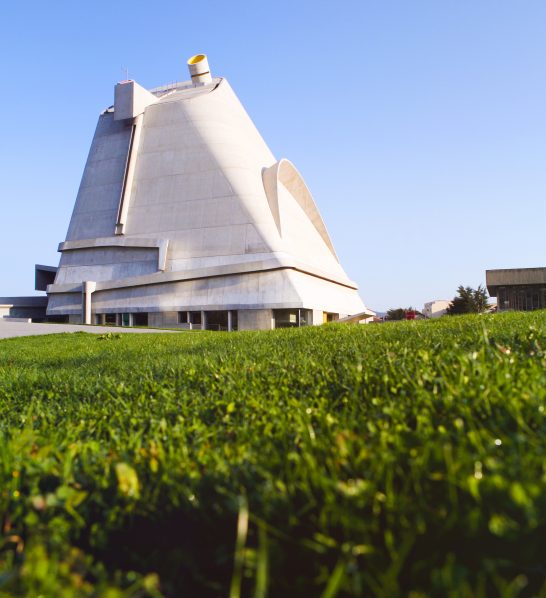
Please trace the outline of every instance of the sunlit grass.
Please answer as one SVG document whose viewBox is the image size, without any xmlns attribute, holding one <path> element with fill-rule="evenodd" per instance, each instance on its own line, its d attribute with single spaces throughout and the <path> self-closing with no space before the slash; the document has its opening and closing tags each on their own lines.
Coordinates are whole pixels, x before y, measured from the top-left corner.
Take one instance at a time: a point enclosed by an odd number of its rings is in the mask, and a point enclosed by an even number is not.
<svg viewBox="0 0 546 598">
<path fill-rule="evenodd" d="M 268 332 L 94 336 L 82 333 L 0 341 L 0 593 L 54 596 L 117 595 L 259 596 L 414 595 L 475 595 L 539 593 L 546 575 L 542 546 L 546 523 L 546 312 L 447 318 L 440 321 L 395 323 L 378 326 L 331 326 Z"/>
</svg>

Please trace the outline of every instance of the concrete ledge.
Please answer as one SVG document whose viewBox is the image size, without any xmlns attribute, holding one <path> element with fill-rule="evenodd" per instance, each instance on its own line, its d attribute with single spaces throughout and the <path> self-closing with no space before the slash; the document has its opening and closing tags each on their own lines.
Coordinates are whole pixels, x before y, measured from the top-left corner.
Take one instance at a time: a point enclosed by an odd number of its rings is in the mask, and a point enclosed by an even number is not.
<svg viewBox="0 0 546 598">
<path fill-rule="evenodd" d="M 354 290 L 358 289 L 357 285 L 348 279 L 344 280 L 338 279 L 318 269 L 310 267 L 295 260 L 279 256 L 275 258 L 256 262 L 249 262 L 241 264 L 231 264 L 224 266 L 217 266 L 184 271 L 168 272 L 163 272 L 113 281 L 97 281 L 97 291 L 166 283 L 240 274 L 286 269 L 292 269 Z M 82 288 L 81 283 L 69 283 L 60 285 L 49 285 L 47 290 L 48 294 L 61 293 L 72 293 L 81 292 Z"/>
<path fill-rule="evenodd" d="M 504 269 L 492 270 L 486 270 L 486 285 L 489 286 L 529 285 L 538 284 L 546 284 L 546 267 L 539 267 L 535 268 Z"/>
<path fill-rule="evenodd" d="M 38 295 L 34 296 L 22 296 L 0 297 L 0 306 L 18 307 L 22 306 L 27 307 L 45 307 L 47 304 L 47 296 L 43 295 Z"/>
<path fill-rule="evenodd" d="M 252 304 L 228 303 L 217 304 L 213 303 L 195 307 L 195 311 L 212 311 L 225 310 L 238 311 L 242 310 L 251 311 L 282 309 L 306 309 L 309 307 L 301 301 L 292 301 L 288 302 Z M 160 306 L 131 307 L 126 309 L 117 308 L 105 309 L 99 308 L 92 313 L 97 314 L 116 314 L 124 312 L 129 313 L 144 313 L 153 314 L 169 312 L 179 313 L 180 309 L 180 305 L 165 304 Z M 75 309 L 65 307 L 48 310 L 48 315 L 73 315 L 81 317 L 81 308 Z M 193 311 L 193 306 L 188 310 Z M 185 308 L 183 311 L 189 311 Z"/>
<path fill-rule="evenodd" d="M 58 251 L 60 252 L 103 247 L 122 248 L 158 248 L 158 270 L 163 272 L 166 268 L 167 255 L 169 239 L 139 238 L 115 237 L 103 237 L 98 238 L 70 241 L 66 241 L 59 244 Z"/>
<path fill-rule="evenodd" d="M 371 310 L 363 312 L 349 316 L 337 319 L 336 323 L 357 323 L 364 320 L 375 317 L 376 313 Z"/>
<path fill-rule="evenodd" d="M 8 316 L 3 316 L 2 321 L 6 322 L 23 323 L 32 323 L 32 319 L 30 318 L 23 318 Z"/>
</svg>

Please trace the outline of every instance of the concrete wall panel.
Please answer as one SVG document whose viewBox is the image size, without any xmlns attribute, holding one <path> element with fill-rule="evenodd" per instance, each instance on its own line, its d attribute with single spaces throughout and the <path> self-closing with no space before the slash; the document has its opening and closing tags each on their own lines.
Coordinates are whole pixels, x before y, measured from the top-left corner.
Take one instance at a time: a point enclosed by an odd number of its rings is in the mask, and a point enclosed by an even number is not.
<svg viewBox="0 0 546 598">
<path fill-rule="evenodd" d="M 66 240 L 73 240 L 109 236 L 114 232 L 130 140 L 131 130 L 126 124 L 113 121 L 113 114 L 105 114 L 100 117 L 83 175 L 67 235 Z"/>
<path fill-rule="evenodd" d="M 273 311 L 269 309 L 263 310 L 238 310 L 238 330 L 270 330 L 274 328 L 274 324 Z"/>
<path fill-rule="evenodd" d="M 50 313 L 74 313 L 81 309 L 81 296 L 72 291 L 83 281 L 103 282 L 92 295 L 93 309 L 104 312 L 147 312 L 151 314 L 176 314 L 180 310 L 235 309 L 253 312 L 243 316 L 243 327 L 253 320 L 262 327 L 272 308 L 302 308 L 352 314 L 366 310 L 317 226 L 320 216 L 308 191 L 305 205 L 280 183 L 276 189 L 278 214 L 274 214 L 264 188 L 262 172 L 277 162 L 226 80 L 215 79 L 212 84 L 199 89 L 191 87 L 176 89 L 146 107 L 137 127 L 141 134 L 130 158 L 133 176 L 124 196 L 124 228 L 116 230 L 125 239 L 151 239 L 168 242 L 166 271 L 158 276 L 157 250 L 130 248 L 64 249 L 55 285 L 50 286 Z M 127 161 L 133 120 L 115 121 L 111 111 L 100 116 L 67 235 L 67 241 L 114 236 Z M 319 273 L 324 279 L 288 269 L 268 270 L 277 264 Z M 219 268 L 219 272 L 198 273 L 191 279 L 197 268 Z M 154 315 L 154 321 L 170 322 L 174 316 Z M 331 279 L 346 282 L 348 286 L 331 283 Z M 306 186 L 300 176 L 297 189 Z"/>
</svg>

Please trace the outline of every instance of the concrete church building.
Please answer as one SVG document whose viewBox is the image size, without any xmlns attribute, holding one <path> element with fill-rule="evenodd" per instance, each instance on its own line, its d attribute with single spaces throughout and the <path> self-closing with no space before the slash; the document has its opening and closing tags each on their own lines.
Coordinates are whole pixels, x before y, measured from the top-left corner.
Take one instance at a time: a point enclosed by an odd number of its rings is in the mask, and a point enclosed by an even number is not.
<svg viewBox="0 0 546 598">
<path fill-rule="evenodd" d="M 206 55 L 196 55 L 188 61 L 192 81 L 146 90 L 130 79 L 115 85 L 115 104 L 100 115 L 65 241 L 60 244 L 61 260 L 53 284 L 48 285 L 48 315 L 75 322 L 217 329 L 263 329 L 321 323 L 356 314 L 373 315 L 359 297 L 356 284 L 349 280 L 339 262 L 325 226 L 304 180 L 290 161 L 274 157 L 226 80 L 210 76 Z"/>
</svg>

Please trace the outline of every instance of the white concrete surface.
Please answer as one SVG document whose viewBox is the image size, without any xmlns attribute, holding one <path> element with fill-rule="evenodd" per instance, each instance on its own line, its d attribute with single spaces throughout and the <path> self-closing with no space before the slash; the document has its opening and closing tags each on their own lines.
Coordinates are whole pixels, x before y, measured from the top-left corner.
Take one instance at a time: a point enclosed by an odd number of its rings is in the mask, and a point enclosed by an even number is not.
<svg viewBox="0 0 546 598">
<path fill-rule="evenodd" d="M 65 242 L 60 245 L 61 259 L 54 285 L 48 286 L 48 314 L 81 315 L 82 282 L 87 280 L 98 282 L 92 297 L 92 313 L 185 311 L 299 308 L 342 314 L 367 312 L 354 284 L 344 272 L 315 202 L 300 173 L 287 159 L 276 160 L 226 80 L 215 78 L 196 87 L 189 82 L 148 92 L 142 115 L 126 118 L 135 92 L 143 89 L 133 82 L 117 85 L 115 110 L 106 110 L 100 117 Z M 209 69 L 204 54 L 189 60 L 198 78 Z M 245 321 L 266 326 L 268 319 L 246 314 Z M 138 127 L 138 142 L 130 148 L 133 128 Z"/>
<path fill-rule="evenodd" d="M 132 119 L 142 114 L 147 106 L 157 101 L 157 97 L 139 85 L 134 80 L 127 80 L 119 83 L 115 86 L 114 95 L 115 100 L 114 105 L 114 120 Z"/>
<path fill-rule="evenodd" d="M 9 322 L 4 320 L 0 320 L 0 339 L 28 336 L 81 332 L 85 332 L 97 334 L 116 333 L 176 333 L 175 331 L 152 329 L 127 328 L 121 327 L 97 326 L 90 326 L 67 324 L 59 324 L 49 323 L 47 324 L 33 323 Z"/>
<path fill-rule="evenodd" d="M 447 300 L 434 300 L 424 304 L 423 315 L 427 318 L 436 318 L 441 316 L 447 313 L 447 308 L 451 305 L 451 301 Z"/>
</svg>

